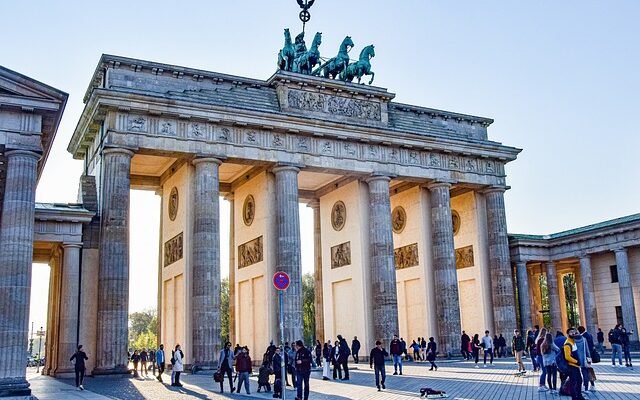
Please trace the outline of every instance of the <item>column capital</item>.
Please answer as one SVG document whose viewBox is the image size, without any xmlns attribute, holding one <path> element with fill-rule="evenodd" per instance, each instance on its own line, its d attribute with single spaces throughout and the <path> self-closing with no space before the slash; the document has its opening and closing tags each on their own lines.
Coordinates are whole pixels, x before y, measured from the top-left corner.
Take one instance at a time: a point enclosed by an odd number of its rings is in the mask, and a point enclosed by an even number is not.
<svg viewBox="0 0 640 400">
<path fill-rule="evenodd" d="M 235 195 L 234 192 L 228 192 L 223 198 L 228 201 L 233 201 L 235 199 Z"/>
<path fill-rule="evenodd" d="M 367 183 L 381 180 L 389 182 L 391 179 L 395 178 L 395 175 L 390 173 L 384 172 L 374 172 L 363 180 Z"/>
<path fill-rule="evenodd" d="M 207 156 L 208 157 L 198 157 L 192 160 L 191 162 L 193 165 L 197 165 L 201 163 L 213 163 L 219 165 L 223 163 L 224 158 L 215 157 L 211 157 Z"/>
<path fill-rule="evenodd" d="M 130 149 L 122 147 L 107 147 L 102 150 L 102 154 L 104 155 L 109 154 L 121 154 L 126 155 L 130 157 L 133 157 L 135 153 Z"/>
<path fill-rule="evenodd" d="M 590 260 L 591 256 L 591 254 L 586 252 L 580 252 L 578 255 L 578 259 L 581 260 Z"/>
<path fill-rule="evenodd" d="M 622 253 L 626 254 L 627 252 L 627 248 L 625 247 L 619 247 L 612 249 L 612 251 L 617 254 L 618 253 Z"/>
<path fill-rule="evenodd" d="M 62 244 L 62 246 L 64 249 L 69 248 L 82 248 L 83 243 L 82 242 L 68 243 L 66 242 Z"/>
<path fill-rule="evenodd" d="M 38 161 L 42 156 L 42 154 L 38 152 L 29 150 L 17 149 L 14 149 L 10 150 L 6 150 L 5 152 L 5 156 L 9 159 L 16 156 L 23 156 L 36 158 Z"/>
<path fill-rule="evenodd" d="M 320 203 L 319 199 L 313 199 L 307 203 L 307 207 L 311 208 L 315 210 L 319 209 L 320 205 Z"/>
<path fill-rule="evenodd" d="M 483 194 L 494 193 L 502 193 L 511 188 L 508 186 L 496 185 L 492 185 L 483 188 L 478 191 Z"/>
<path fill-rule="evenodd" d="M 302 165 L 292 164 L 279 163 L 274 166 L 271 169 L 272 172 L 275 173 L 286 171 L 292 171 L 298 173 L 303 167 Z"/>
<path fill-rule="evenodd" d="M 438 180 L 440 181 L 435 181 L 428 183 L 422 186 L 430 190 L 443 187 L 450 188 L 456 182 L 452 180 Z"/>
<path fill-rule="evenodd" d="M 545 266 L 550 267 L 555 267 L 557 263 L 556 262 L 555 260 L 547 260 L 544 262 Z"/>
</svg>

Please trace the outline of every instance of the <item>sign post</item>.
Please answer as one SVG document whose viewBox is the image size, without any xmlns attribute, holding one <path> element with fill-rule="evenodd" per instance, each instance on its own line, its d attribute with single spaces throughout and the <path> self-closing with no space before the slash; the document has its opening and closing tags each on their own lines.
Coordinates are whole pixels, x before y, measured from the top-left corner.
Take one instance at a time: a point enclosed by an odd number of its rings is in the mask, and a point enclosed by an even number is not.
<svg viewBox="0 0 640 400">
<path fill-rule="evenodd" d="M 287 273 L 281 271 L 274 274 L 273 281 L 274 286 L 279 293 L 279 307 L 280 311 L 279 315 L 280 329 L 280 336 L 281 344 L 280 342 L 281 354 L 281 376 L 282 398 L 284 400 L 286 399 L 286 387 L 285 383 L 286 372 L 285 361 L 284 336 L 284 293 L 289 286 L 290 282 L 290 279 Z"/>
</svg>

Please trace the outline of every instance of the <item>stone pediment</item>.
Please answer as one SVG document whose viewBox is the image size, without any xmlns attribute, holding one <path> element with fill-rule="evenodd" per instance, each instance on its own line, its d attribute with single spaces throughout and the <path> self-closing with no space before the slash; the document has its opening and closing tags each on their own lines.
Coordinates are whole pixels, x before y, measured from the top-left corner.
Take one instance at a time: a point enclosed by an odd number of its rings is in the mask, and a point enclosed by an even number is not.
<svg viewBox="0 0 640 400">
<path fill-rule="evenodd" d="M 67 94 L 26 76 L 0 66 L 0 105 L 7 107 L 14 107 L 38 109 L 49 111 L 56 111 L 60 109 L 61 103 L 64 104 L 68 96 Z"/>
</svg>

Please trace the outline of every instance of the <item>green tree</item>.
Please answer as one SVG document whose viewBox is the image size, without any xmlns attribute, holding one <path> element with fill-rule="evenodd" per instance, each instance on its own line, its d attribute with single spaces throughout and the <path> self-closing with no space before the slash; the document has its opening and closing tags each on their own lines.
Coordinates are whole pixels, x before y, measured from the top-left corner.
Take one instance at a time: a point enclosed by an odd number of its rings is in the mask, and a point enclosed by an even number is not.
<svg viewBox="0 0 640 400">
<path fill-rule="evenodd" d="M 229 281 L 228 277 L 222 279 L 221 284 L 220 310 L 221 336 L 221 342 L 224 343 L 229 340 L 230 336 L 230 317 L 229 313 L 230 309 L 229 286 Z"/>
<path fill-rule="evenodd" d="M 155 309 L 149 309 L 139 312 L 134 312 L 129 315 L 129 347 L 137 349 L 155 347 L 157 346 L 157 333 L 158 324 L 157 313 Z"/>
<path fill-rule="evenodd" d="M 309 346 L 314 345 L 315 331 L 315 279 L 313 274 L 305 274 L 302 278 L 303 309 L 303 330 L 304 342 Z"/>
<path fill-rule="evenodd" d="M 575 276 L 572 272 L 568 274 L 563 276 L 563 281 L 567 314 L 568 321 L 568 325 L 574 327 L 578 326 L 580 322 L 579 310 L 577 302 L 577 293 Z"/>
</svg>

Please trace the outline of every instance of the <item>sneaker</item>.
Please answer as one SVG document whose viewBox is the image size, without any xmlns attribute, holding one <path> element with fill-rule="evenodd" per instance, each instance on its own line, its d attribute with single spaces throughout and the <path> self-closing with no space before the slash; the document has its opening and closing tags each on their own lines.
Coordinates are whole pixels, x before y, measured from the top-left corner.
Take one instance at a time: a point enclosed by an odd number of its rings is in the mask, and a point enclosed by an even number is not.
<svg viewBox="0 0 640 400">
<path fill-rule="evenodd" d="M 402 372 L 400 372 L 399 375 L 402 375 Z"/>
<path fill-rule="evenodd" d="M 378 386 L 377 389 L 380 393 L 381 389 L 380 386 L 379 388 Z"/>
<path fill-rule="evenodd" d="M 384 383 L 381 383 L 382 388 L 385 389 L 386 389 L 386 387 Z"/>
<path fill-rule="evenodd" d="M 485 368 L 487 368 L 487 365 L 485 364 L 482 366 Z"/>
<path fill-rule="evenodd" d="M 479 368 L 479 367 L 476 363 L 475 368 Z"/>
<path fill-rule="evenodd" d="M 397 372 L 394 372 L 393 375 L 397 375 Z"/>
<path fill-rule="evenodd" d="M 84 389 L 83 385 L 81 385 L 78 387 L 82 390 L 84 390 Z"/>
<path fill-rule="evenodd" d="M 545 392 L 549 390 L 547 387 L 543 386 L 539 386 L 538 388 L 538 392 Z"/>
<path fill-rule="evenodd" d="M 592 382 L 591 387 L 589 390 L 592 392 L 596 392 L 596 388 L 594 382 L 593 384 Z"/>
<path fill-rule="evenodd" d="M 81 390 L 80 387 L 76 387 L 76 390 L 79 391 Z"/>
</svg>

